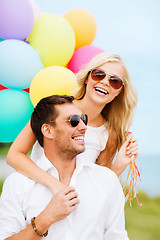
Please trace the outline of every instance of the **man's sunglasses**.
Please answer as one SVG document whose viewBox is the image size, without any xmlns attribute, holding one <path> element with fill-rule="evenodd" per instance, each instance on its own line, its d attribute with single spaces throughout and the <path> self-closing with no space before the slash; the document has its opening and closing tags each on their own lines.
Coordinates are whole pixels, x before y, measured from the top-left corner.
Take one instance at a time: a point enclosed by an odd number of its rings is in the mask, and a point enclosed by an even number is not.
<svg viewBox="0 0 160 240">
<path fill-rule="evenodd" d="M 105 78 L 108 74 L 109 78 L 108 77 L 109 81 L 109 82 L 112 88 L 116 89 L 120 89 L 124 84 L 120 77 L 118 77 L 118 76 L 107 73 L 104 71 L 100 69 L 94 69 L 90 71 L 91 74 L 91 78 L 96 81 L 100 81 L 104 79 L 105 79 Z"/>
<path fill-rule="evenodd" d="M 86 114 L 82 114 L 82 116 L 76 115 L 69 116 L 71 117 L 67 120 L 65 121 L 69 122 L 72 127 L 76 127 L 79 123 L 81 119 L 86 126 L 88 122 L 88 116 Z M 51 123 L 56 121 L 49 121 Z"/>
</svg>

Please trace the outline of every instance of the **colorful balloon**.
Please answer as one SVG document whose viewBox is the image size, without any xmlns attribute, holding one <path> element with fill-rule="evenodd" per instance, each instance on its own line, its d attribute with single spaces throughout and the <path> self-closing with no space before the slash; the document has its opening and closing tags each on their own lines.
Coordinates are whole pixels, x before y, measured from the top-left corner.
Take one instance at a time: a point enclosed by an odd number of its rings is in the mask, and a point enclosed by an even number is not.
<svg viewBox="0 0 160 240">
<path fill-rule="evenodd" d="M 29 95 L 29 94 L 23 91 L 8 89 L 6 90 L 0 91 L 0 142 L 12 142 L 27 123 L 29 121 L 31 114 L 33 110 L 33 106 L 30 100 Z"/>
<path fill-rule="evenodd" d="M 75 36 L 72 28 L 66 19 L 60 16 L 53 14 L 43 14 L 35 21 L 32 33 L 31 34 L 28 38 L 29 41 L 31 46 L 39 51 L 42 57 L 42 61 L 45 67 L 55 65 L 62 66 L 66 66 L 69 61 L 71 58 L 74 52 L 75 46 Z"/>
<path fill-rule="evenodd" d="M 32 30 L 34 21 L 33 16 L 33 11 L 31 5 L 28 0 L 1 0 L 0 3 L 0 37 L 4 39 L 16 39 L 23 40 L 27 38 L 28 37 Z"/>
<path fill-rule="evenodd" d="M 41 12 L 38 6 L 34 0 L 29 0 L 30 3 L 32 7 L 34 18 L 35 21 L 41 14 Z"/>
<path fill-rule="evenodd" d="M 101 53 L 105 51 L 99 48 L 94 46 L 88 45 L 89 46 L 84 46 L 76 50 L 73 55 L 69 63 L 68 64 L 68 68 L 75 73 L 76 73 L 81 69 L 87 64 L 91 61 L 92 58 Z"/>
<path fill-rule="evenodd" d="M 38 54 L 31 46 L 26 43 L 22 41 L 13 39 L 14 40 L 6 40 L 0 43 L 0 84 L 4 85 L 6 87 L 11 88 L 15 88 L 20 89 L 29 88 L 31 82 L 34 76 L 42 69 L 43 69 L 43 65 L 39 55 Z"/>
<path fill-rule="evenodd" d="M 41 99 L 44 97 L 50 96 L 55 94 L 64 95 L 72 95 L 74 91 L 76 91 L 78 87 L 75 75 L 73 72 L 68 69 L 64 67 L 58 66 L 51 66 L 42 70 L 38 73 L 37 74 L 32 81 L 30 87 L 30 97 L 33 105 L 35 106 L 39 101 Z"/>
<path fill-rule="evenodd" d="M 90 45 L 93 41 L 96 35 L 97 27 L 96 22 L 93 16 L 88 10 L 80 8 L 76 8 L 76 9 L 69 10 L 68 12 L 64 14 L 64 18 L 70 23 L 74 31 L 76 39 L 76 46 L 75 48 L 77 49 L 81 47 L 86 45 Z"/>
<path fill-rule="evenodd" d="M 0 91 L 3 90 L 8 89 L 6 87 L 0 84 Z"/>
</svg>

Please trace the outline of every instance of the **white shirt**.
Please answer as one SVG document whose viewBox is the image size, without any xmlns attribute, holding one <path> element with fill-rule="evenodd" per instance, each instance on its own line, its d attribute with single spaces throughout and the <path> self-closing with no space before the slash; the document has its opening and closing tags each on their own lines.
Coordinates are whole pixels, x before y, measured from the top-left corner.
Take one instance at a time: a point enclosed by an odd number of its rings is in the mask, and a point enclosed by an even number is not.
<svg viewBox="0 0 160 240">
<path fill-rule="evenodd" d="M 99 127 L 95 127 L 87 126 L 87 131 L 86 129 L 84 141 L 85 141 L 85 147 L 86 147 L 85 151 L 77 156 L 78 159 L 86 159 L 92 162 L 95 162 L 98 157 L 100 153 L 100 152 L 104 150 L 108 139 L 108 132 L 106 126 L 108 124 L 106 124 Z M 43 149 L 37 141 L 34 145 L 31 154 L 31 159 L 36 162 L 37 159 L 41 158 L 42 155 L 44 151 Z"/>
<path fill-rule="evenodd" d="M 64 219 L 51 225 L 48 231 L 48 236 L 44 239 L 49 240 L 124 240 L 128 240 L 127 233 L 125 230 L 124 209 L 124 195 L 118 179 L 115 173 L 105 167 L 102 167 L 88 161 L 77 160 L 76 167 L 69 185 L 74 186 L 79 196 L 80 203 L 78 204 L 77 209 Z M 52 198 L 52 195 L 48 188 L 38 183 L 33 181 L 18 173 L 14 173 L 8 177 L 4 184 L 4 186 L 0 201 L 0 240 L 2 240 L 19 232 L 27 227 L 30 223 L 32 217 L 36 217 L 46 206 Z M 43 154 L 41 159 L 36 162 L 43 170 L 47 171 L 56 177 L 59 178 L 58 171 Z"/>
</svg>

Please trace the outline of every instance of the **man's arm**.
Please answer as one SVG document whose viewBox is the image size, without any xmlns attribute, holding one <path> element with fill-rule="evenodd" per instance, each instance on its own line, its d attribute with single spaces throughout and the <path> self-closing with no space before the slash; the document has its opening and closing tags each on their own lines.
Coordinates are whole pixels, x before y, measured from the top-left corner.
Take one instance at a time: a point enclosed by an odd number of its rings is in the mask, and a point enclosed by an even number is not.
<svg viewBox="0 0 160 240">
<path fill-rule="evenodd" d="M 117 176 L 115 176 L 112 180 L 111 184 L 112 188 L 111 192 L 109 193 L 110 195 L 110 201 L 108 205 L 107 207 L 106 205 L 106 222 L 105 227 L 104 240 L 129 240 L 127 235 L 127 231 L 125 229 L 125 223 L 124 208 L 125 200 L 123 192 L 121 185 Z"/>
<path fill-rule="evenodd" d="M 21 201 L 17 196 L 18 196 L 11 181 L 7 181 L 4 187 L 0 204 L 0 234 L 1 240 L 22 240 L 20 239 L 27 240 L 37 240 L 42 239 L 34 230 L 31 224 L 26 226 L 25 218 L 23 215 L 23 211 Z M 63 219 L 76 209 L 76 204 L 79 204 L 78 196 L 73 187 L 67 187 L 67 188 L 58 193 L 54 196 L 46 207 L 35 219 L 35 224 L 36 228 L 40 233 L 44 234 L 48 229 L 51 225 L 58 221 Z"/>
</svg>

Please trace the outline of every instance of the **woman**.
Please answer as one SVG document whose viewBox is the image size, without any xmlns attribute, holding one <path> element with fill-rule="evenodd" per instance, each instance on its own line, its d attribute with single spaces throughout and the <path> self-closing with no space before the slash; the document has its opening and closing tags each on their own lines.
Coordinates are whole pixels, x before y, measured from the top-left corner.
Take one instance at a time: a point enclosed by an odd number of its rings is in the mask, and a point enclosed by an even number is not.
<svg viewBox="0 0 160 240">
<path fill-rule="evenodd" d="M 127 138 L 126 133 L 131 125 L 134 109 L 136 107 L 137 99 L 135 90 L 132 84 L 128 73 L 120 56 L 113 54 L 101 53 L 91 60 L 86 67 L 77 73 L 77 79 L 80 87 L 78 91 L 75 95 L 75 100 L 74 102 L 82 111 L 88 115 L 88 126 L 85 138 L 86 148 L 85 152 L 79 155 L 78 158 L 82 157 L 89 161 L 97 162 L 96 163 L 110 168 L 119 176 L 130 163 L 131 161 L 131 155 L 137 157 L 138 153 L 138 148 L 137 141 L 131 136 Z M 53 194 L 59 191 L 65 187 L 64 185 L 52 176 L 42 170 L 26 155 L 36 141 L 36 139 L 32 131 L 29 122 L 11 146 L 7 156 L 7 163 L 23 174 L 50 188 Z M 41 156 L 43 150 L 37 142 L 33 149 L 31 157 L 36 159 Z M 112 163 L 114 157 L 117 150 L 120 150 L 114 163 Z"/>
</svg>

